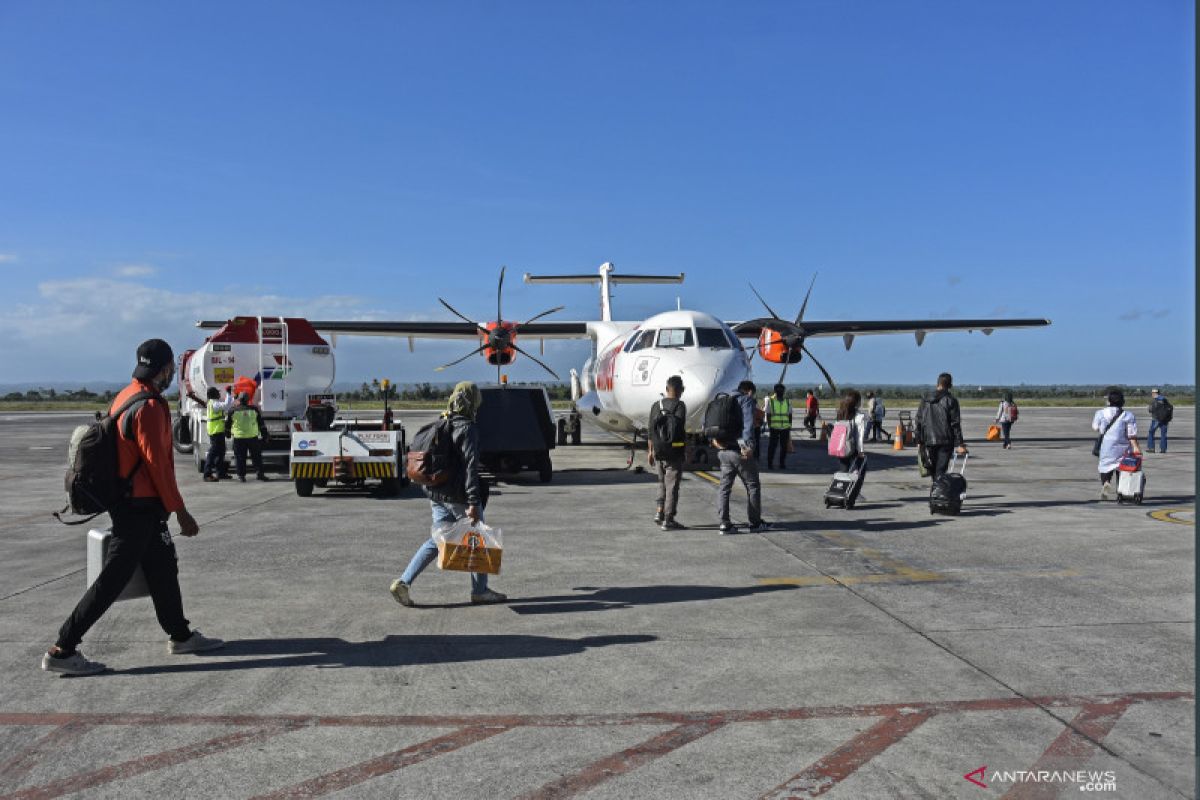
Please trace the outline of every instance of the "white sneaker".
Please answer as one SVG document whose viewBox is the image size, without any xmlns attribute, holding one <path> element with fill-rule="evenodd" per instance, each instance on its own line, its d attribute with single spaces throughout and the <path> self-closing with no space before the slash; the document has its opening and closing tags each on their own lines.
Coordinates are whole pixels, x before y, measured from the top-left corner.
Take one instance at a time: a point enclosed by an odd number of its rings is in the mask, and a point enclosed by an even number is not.
<svg viewBox="0 0 1200 800">
<path fill-rule="evenodd" d="M 1110 482 L 1104 482 L 1100 491 L 1099 499 L 1103 501 L 1107 498 L 1110 491 Z"/>
<path fill-rule="evenodd" d="M 168 640 L 167 648 L 168 654 L 184 654 L 195 653 L 213 650 L 223 647 L 226 643 L 218 638 L 204 636 L 198 629 L 194 629 L 190 638 L 179 643 L 173 640 Z"/>
<path fill-rule="evenodd" d="M 41 670 L 58 673 L 68 676 L 85 676 L 98 674 L 104 672 L 108 669 L 105 664 L 87 659 L 81 652 L 77 651 L 70 655 L 61 657 L 53 656 L 48 652 L 43 655 L 41 662 Z"/>
<path fill-rule="evenodd" d="M 410 586 L 399 579 L 395 579 L 390 586 L 390 592 L 396 601 L 400 604 L 407 607 L 414 607 L 415 605 L 410 596 Z"/>
</svg>

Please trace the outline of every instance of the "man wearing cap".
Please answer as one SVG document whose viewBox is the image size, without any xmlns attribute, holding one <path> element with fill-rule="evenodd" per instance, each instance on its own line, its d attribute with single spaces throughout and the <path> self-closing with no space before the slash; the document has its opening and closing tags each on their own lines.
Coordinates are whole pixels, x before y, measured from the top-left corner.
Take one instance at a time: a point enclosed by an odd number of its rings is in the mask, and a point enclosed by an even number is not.
<svg viewBox="0 0 1200 800">
<path fill-rule="evenodd" d="M 1156 433 L 1159 434 L 1160 446 L 1159 451 L 1166 454 L 1168 446 L 1167 433 L 1169 424 L 1173 417 L 1173 407 L 1169 400 L 1155 387 L 1151 393 L 1151 401 L 1148 408 L 1149 415 L 1151 420 L 1148 438 L 1148 452 L 1156 453 Z"/>
<path fill-rule="evenodd" d="M 125 503 L 111 510 L 112 534 L 104 567 L 60 629 L 55 645 L 41 658 L 41 669 L 66 675 L 90 675 L 105 671 L 105 665 L 88 659 L 76 649 L 86 633 L 107 610 L 124 588 L 140 563 L 160 625 L 168 635 L 167 652 L 171 654 L 194 653 L 218 648 L 224 643 L 192 629 L 183 612 L 176 553 L 166 521 L 173 512 L 185 537 L 196 536 L 199 527 L 185 506 L 175 480 L 169 406 L 161 393 L 171 384 L 175 371 L 171 347 L 162 339 L 152 339 L 140 344 L 132 382 L 116 396 L 110 410 L 119 408 L 141 392 L 149 396 L 133 405 L 118 418 L 117 465 L 120 476 L 132 476 L 131 496 Z"/>
</svg>

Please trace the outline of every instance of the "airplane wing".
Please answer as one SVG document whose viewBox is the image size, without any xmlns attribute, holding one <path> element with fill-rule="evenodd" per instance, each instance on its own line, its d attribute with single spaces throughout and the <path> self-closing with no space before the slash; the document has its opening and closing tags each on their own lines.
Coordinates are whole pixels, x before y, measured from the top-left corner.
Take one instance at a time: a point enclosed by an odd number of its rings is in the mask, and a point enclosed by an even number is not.
<svg viewBox="0 0 1200 800">
<path fill-rule="evenodd" d="M 404 337 L 429 339 L 478 340 L 481 328 L 462 322 L 401 321 L 347 321 L 309 320 L 311 326 L 321 333 L 336 335 L 356 335 Z M 523 339 L 588 339 L 587 322 L 557 322 L 536 322 L 520 325 L 519 334 Z M 218 329 L 226 325 L 226 320 L 203 320 L 196 323 L 197 327 L 203 329 Z"/>
<path fill-rule="evenodd" d="M 915 320 L 887 320 L 805 321 L 800 324 L 805 337 L 825 337 L 842 336 L 848 350 L 855 337 L 862 335 L 873 335 L 913 333 L 920 345 L 928 332 L 955 331 L 980 331 L 987 335 L 998 329 L 1029 328 L 1048 326 L 1051 320 L 1036 318 L 1019 319 L 937 319 Z M 740 338 L 758 338 L 763 330 L 774 320 L 768 317 L 738 323 L 734 322 L 728 323 Z"/>
</svg>

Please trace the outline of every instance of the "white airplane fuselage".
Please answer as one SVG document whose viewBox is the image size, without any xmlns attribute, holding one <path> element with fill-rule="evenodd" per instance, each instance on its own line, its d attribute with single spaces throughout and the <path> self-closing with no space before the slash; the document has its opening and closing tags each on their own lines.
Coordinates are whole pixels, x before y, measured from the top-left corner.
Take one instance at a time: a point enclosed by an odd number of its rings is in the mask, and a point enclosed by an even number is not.
<svg viewBox="0 0 1200 800">
<path fill-rule="evenodd" d="M 595 355 L 584 365 L 581 392 L 575 403 L 583 417 L 602 428 L 617 433 L 645 432 L 652 404 L 664 396 L 666 381 L 671 375 L 680 375 L 685 388 L 682 398 L 688 409 L 687 428 L 690 433 L 701 430 L 705 407 L 719 392 L 733 393 L 740 382 L 749 378 L 751 370 L 749 357 L 730 327 L 714 316 L 699 311 L 680 310 L 661 313 L 639 323 L 601 321 L 587 324 L 596 344 Z"/>
</svg>

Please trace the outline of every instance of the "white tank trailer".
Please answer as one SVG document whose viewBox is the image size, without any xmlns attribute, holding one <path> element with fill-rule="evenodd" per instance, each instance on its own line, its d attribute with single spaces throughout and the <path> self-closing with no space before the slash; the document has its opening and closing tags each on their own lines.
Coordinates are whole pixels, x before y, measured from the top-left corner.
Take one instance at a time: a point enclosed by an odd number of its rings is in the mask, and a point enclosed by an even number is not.
<svg viewBox="0 0 1200 800">
<path fill-rule="evenodd" d="M 198 348 L 184 352 L 180 357 L 178 415 L 173 428 L 176 450 L 193 455 L 200 471 L 208 450 L 206 393 L 211 386 L 223 392 L 232 385 L 253 391 L 271 438 L 264 448 L 264 459 L 288 458 L 292 430 L 327 429 L 337 411 L 332 393 L 336 364 L 330 346 L 304 318 L 238 316 L 228 321 Z"/>
</svg>

